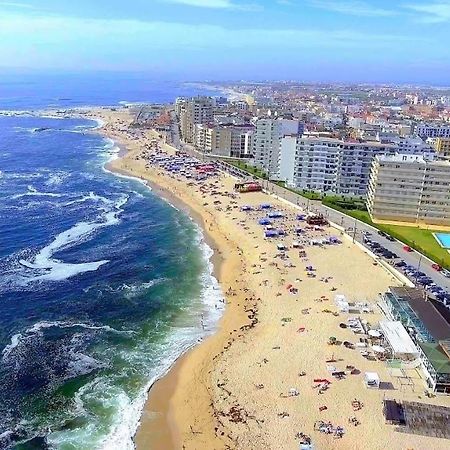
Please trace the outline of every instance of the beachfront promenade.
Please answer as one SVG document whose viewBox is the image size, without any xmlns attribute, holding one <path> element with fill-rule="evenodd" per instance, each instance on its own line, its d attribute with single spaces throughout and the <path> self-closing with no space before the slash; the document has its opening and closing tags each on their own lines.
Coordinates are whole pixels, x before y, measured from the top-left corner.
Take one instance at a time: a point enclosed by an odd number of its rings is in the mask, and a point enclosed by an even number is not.
<svg viewBox="0 0 450 450">
<path fill-rule="evenodd" d="M 395 253 L 408 264 L 423 272 L 432 279 L 434 283 L 450 291 L 450 280 L 432 268 L 433 261 L 416 251 L 406 252 L 403 248 L 405 244 L 399 241 L 389 241 L 384 237 L 377 234 L 377 229 L 363 222 L 324 205 L 319 201 L 310 200 L 290 190 L 284 188 L 268 180 L 260 180 L 263 186 L 265 191 L 289 202 L 299 206 L 307 211 L 323 214 L 329 221 L 345 230 L 356 241 L 363 245 L 363 239 L 364 233 L 370 233 L 372 241 L 377 242 L 389 250 Z M 215 161 L 219 163 L 222 169 L 234 176 L 244 179 L 248 179 L 253 178 L 250 174 L 228 163 L 222 158 L 214 156 L 206 155 L 196 151 L 192 146 L 183 145 L 183 150 L 206 161 Z"/>
</svg>

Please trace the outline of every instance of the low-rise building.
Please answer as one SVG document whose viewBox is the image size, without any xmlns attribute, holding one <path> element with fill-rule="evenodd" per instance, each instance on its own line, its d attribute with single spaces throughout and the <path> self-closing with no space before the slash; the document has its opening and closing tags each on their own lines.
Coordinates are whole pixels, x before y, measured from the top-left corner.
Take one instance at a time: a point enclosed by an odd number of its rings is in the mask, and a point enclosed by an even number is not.
<svg viewBox="0 0 450 450">
<path fill-rule="evenodd" d="M 427 386 L 433 391 L 450 394 L 450 327 L 448 319 L 448 314 L 443 312 L 448 306 L 439 303 L 428 296 L 427 292 L 421 289 L 404 287 L 390 287 L 388 291 L 381 296 L 379 305 L 388 319 L 401 322 L 416 346 L 421 367 L 424 373 Z"/>
<path fill-rule="evenodd" d="M 367 196 L 367 207 L 373 221 L 402 222 L 417 225 L 431 225 L 450 226 L 450 161 L 429 161 L 420 156 L 396 154 L 398 155 L 379 155 L 375 157 L 371 170 Z"/>
</svg>

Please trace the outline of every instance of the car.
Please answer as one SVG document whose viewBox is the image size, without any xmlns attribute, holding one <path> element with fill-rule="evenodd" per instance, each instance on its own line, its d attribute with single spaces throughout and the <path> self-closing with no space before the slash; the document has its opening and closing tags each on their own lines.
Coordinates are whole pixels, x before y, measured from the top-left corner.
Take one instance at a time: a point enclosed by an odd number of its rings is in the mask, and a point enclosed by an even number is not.
<svg viewBox="0 0 450 450">
<path fill-rule="evenodd" d="M 376 233 L 379 233 L 377 234 L 383 237 L 386 237 L 387 235 L 386 233 L 380 230 Z"/>
<path fill-rule="evenodd" d="M 395 266 L 400 268 L 403 267 L 403 269 L 406 265 L 406 263 L 402 260 L 399 261 L 394 264 Z"/>
<path fill-rule="evenodd" d="M 431 266 L 434 270 L 439 271 L 443 270 L 442 269 L 442 268 L 439 264 L 435 263 Z"/>
<path fill-rule="evenodd" d="M 386 239 L 392 242 L 396 241 L 395 240 L 395 238 L 389 235 L 388 236 L 387 234 Z"/>
<path fill-rule="evenodd" d="M 404 247 L 403 245 L 403 250 L 407 252 L 411 252 L 413 251 L 411 247 L 405 245 Z"/>
<path fill-rule="evenodd" d="M 442 269 L 441 272 L 441 274 L 447 278 L 450 278 L 450 271 L 446 269 Z"/>
</svg>

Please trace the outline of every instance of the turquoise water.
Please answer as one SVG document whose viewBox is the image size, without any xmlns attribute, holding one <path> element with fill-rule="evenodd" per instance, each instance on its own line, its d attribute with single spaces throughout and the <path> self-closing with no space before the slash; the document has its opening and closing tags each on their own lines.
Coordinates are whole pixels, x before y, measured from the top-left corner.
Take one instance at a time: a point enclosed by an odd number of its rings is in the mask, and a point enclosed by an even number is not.
<svg viewBox="0 0 450 450">
<path fill-rule="evenodd" d="M 436 238 L 440 245 L 444 248 L 450 248 L 450 234 L 448 233 L 434 233 L 435 238 Z"/>
</svg>

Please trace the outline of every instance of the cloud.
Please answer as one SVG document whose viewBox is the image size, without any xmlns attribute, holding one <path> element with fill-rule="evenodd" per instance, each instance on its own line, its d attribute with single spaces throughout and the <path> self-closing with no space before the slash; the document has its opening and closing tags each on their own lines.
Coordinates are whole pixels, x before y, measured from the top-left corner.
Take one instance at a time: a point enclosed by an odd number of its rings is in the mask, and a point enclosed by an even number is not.
<svg viewBox="0 0 450 450">
<path fill-rule="evenodd" d="M 183 5 L 202 8 L 217 9 L 247 9 L 252 5 L 246 5 L 238 4 L 230 0 L 162 0 L 166 3 L 170 3 Z"/>
<path fill-rule="evenodd" d="M 0 2 L 0 8 L 3 7 L 13 8 L 24 9 L 34 9 L 36 8 L 32 5 L 24 3 L 10 2 Z"/>
<path fill-rule="evenodd" d="M 395 11 L 374 6 L 367 2 L 358 0 L 341 1 L 339 0 L 310 0 L 309 4 L 314 7 L 333 12 L 350 15 L 373 17 L 386 17 L 398 14 Z"/>
<path fill-rule="evenodd" d="M 404 7 L 416 13 L 416 20 L 423 23 L 439 23 L 450 22 L 450 0 L 440 0 L 431 2 L 423 3 L 405 4 Z"/>
<path fill-rule="evenodd" d="M 246 29 L 238 29 L 215 25 L 117 19 L 86 19 L 71 17 L 1 13 L 0 18 L 0 60 L 2 65 L 45 68 L 78 68 L 96 69 L 105 67 L 118 69 L 139 68 L 146 69 L 157 65 L 170 67 L 177 71 L 186 66 L 196 67 L 197 72 L 210 67 L 227 68 L 231 64 L 252 67 L 256 64 L 263 68 L 272 68 L 277 64 L 293 64 L 306 58 L 319 59 L 340 58 L 357 53 L 364 59 L 382 53 L 384 60 L 401 48 L 401 54 L 405 55 L 405 48 L 430 47 L 429 38 L 418 35 L 413 37 L 396 34 L 373 33 L 342 29 L 328 29 L 325 34 L 322 28 L 284 28 L 271 29 L 250 27 Z M 444 56 L 449 53 L 437 45 L 436 50 Z"/>
</svg>

